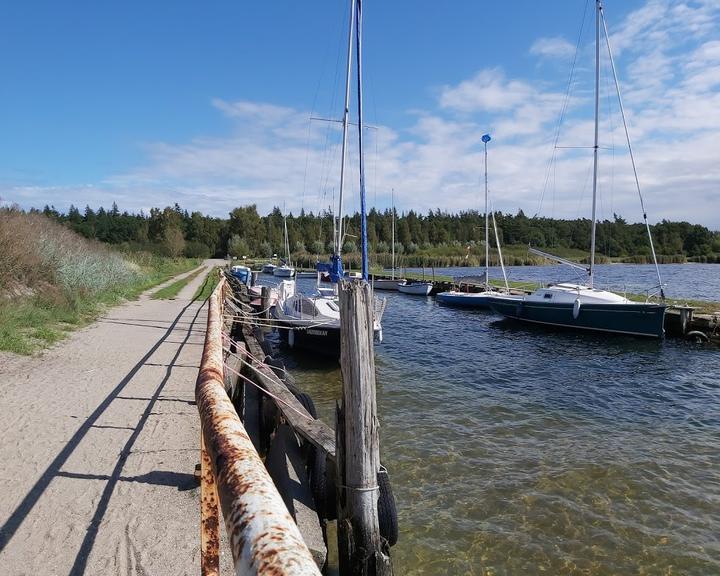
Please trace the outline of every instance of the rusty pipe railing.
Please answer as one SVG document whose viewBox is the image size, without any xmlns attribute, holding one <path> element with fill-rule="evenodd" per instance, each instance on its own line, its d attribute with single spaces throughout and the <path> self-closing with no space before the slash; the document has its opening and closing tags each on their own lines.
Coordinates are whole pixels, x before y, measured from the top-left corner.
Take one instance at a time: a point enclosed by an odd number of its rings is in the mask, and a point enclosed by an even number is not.
<svg viewBox="0 0 720 576">
<path fill-rule="evenodd" d="M 251 575 L 258 574 L 278 576 L 288 575 L 299 576 L 308 575 L 321 576 L 319 571 L 297 527 L 266 470 L 226 392 L 223 385 L 222 318 L 223 296 L 227 286 L 223 277 L 209 300 L 207 331 L 196 389 L 196 399 L 200 415 L 204 445 L 209 458 L 232 552 L 236 575 Z M 208 566 L 210 574 L 217 564 L 210 559 L 202 558 L 203 571 Z M 218 554 L 218 548 L 210 546 L 209 553 Z M 203 524 L 211 529 L 213 522 Z"/>
</svg>

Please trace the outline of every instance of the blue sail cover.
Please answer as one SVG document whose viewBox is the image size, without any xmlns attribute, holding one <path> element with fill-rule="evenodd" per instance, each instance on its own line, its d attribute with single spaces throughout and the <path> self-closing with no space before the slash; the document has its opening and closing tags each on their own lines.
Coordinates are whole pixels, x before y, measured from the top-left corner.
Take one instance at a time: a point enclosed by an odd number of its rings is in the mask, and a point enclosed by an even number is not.
<svg viewBox="0 0 720 576">
<path fill-rule="evenodd" d="M 318 262 L 316 265 L 316 270 L 320 272 L 329 274 L 331 282 L 336 283 L 344 276 L 344 272 L 340 255 L 334 254 L 331 258 L 331 262 Z"/>
</svg>

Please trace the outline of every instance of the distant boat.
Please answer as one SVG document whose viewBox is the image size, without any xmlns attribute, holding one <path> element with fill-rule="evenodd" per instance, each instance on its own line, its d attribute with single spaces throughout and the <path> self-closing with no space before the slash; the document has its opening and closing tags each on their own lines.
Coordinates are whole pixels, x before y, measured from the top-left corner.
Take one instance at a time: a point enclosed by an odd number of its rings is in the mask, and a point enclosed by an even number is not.
<svg viewBox="0 0 720 576">
<path fill-rule="evenodd" d="M 277 266 L 271 263 L 267 263 L 262 266 L 261 271 L 262 273 L 269 274 L 273 274 L 274 271 Z"/>
<path fill-rule="evenodd" d="M 315 271 L 296 271 L 296 278 L 316 278 L 317 276 L 317 272 Z"/>
<path fill-rule="evenodd" d="M 541 288 L 527 296 L 501 295 L 488 297 L 488 302 L 494 311 L 507 317 L 529 322 L 558 327 L 617 333 L 661 338 L 664 333 L 664 315 L 667 306 L 663 303 L 637 303 L 612 292 L 593 288 L 595 268 L 597 182 L 599 141 L 598 136 L 599 116 L 600 31 L 602 22 L 616 88 L 618 84 L 609 44 L 608 34 L 601 1 L 596 0 L 595 21 L 596 26 L 595 61 L 595 121 L 593 156 L 594 157 L 590 263 L 588 268 L 573 262 L 531 248 L 533 253 L 587 272 L 588 276 L 587 284 L 560 283 Z M 647 232 L 658 278 L 659 295 L 664 300 L 663 286 L 647 219 L 644 214 Z M 633 168 L 635 164 L 629 139 L 620 93 L 618 88 L 618 99 Z M 641 188 L 634 169 L 638 194 Z"/>
<path fill-rule="evenodd" d="M 489 212 L 488 189 L 487 150 L 487 144 L 492 140 L 489 134 L 484 134 L 482 138 L 485 150 L 485 265 L 484 288 L 481 292 L 474 292 L 454 290 L 438 293 L 435 298 L 439 303 L 451 306 L 470 308 L 490 309 L 489 297 L 499 294 L 497 290 L 491 290 L 489 282 Z M 495 238 L 504 280 L 506 292 L 509 291 L 495 219 L 494 211 L 492 215 Z"/>
<path fill-rule="evenodd" d="M 251 268 L 241 265 L 235 265 L 230 267 L 229 273 L 231 277 L 236 279 L 247 287 L 248 294 L 255 299 L 260 298 L 262 294 L 262 286 L 254 285 L 253 280 L 254 280 Z M 277 299 L 277 290 L 274 288 L 270 288 L 270 307 L 274 306 Z"/>
<path fill-rule="evenodd" d="M 403 280 L 399 279 L 375 278 L 373 278 L 373 288 L 377 290 L 391 290 L 398 291 L 398 283 Z"/>
<path fill-rule="evenodd" d="M 287 225 L 287 220 L 285 215 L 284 220 L 284 237 L 286 253 L 286 261 L 280 266 L 276 266 L 273 270 L 273 275 L 277 277 L 282 277 L 287 278 L 295 276 L 295 269 L 290 262 L 290 252 Z"/>
<path fill-rule="evenodd" d="M 394 193 L 394 188 L 391 193 L 392 213 L 392 237 L 391 235 L 392 245 L 391 251 L 392 257 L 391 278 L 389 279 L 383 278 L 373 279 L 373 288 L 379 290 L 391 290 L 398 291 L 398 282 L 406 280 L 401 278 L 395 279 L 395 216 Z"/>
<path fill-rule="evenodd" d="M 233 265 L 230 269 L 231 276 L 237 279 L 244 284 L 248 286 L 252 286 L 252 271 L 249 267 L 241 265 Z"/>
<path fill-rule="evenodd" d="M 415 295 L 428 296 L 432 290 L 433 286 L 432 282 L 405 280 L 397 283 L 397 290 L 406 294 Z"/>
</svg>

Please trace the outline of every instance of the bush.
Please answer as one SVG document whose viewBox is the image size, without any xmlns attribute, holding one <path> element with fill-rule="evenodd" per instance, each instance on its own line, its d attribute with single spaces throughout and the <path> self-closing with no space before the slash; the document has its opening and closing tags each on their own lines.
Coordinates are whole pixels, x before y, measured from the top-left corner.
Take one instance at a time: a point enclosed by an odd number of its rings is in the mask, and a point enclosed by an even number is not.
<svg viewBox="0 0 720 576">
<path fill-rule="evenodd" d="M 202 242 L 193 240 L 193 241 L 186 242 L 185 248 L 183 252 L 185 257 L 192 258 L 200 258 L 204 259 L 210 257 L 212 252 L 210 247 Z"/>
<path fill-rule="evenodd" d="M 323 242 L 319 240 L 317 240 L 312 243 L 311 247 L 313 254 L 318 255 L 324 253 L 324 247 L 325 249 Z"/>
<path fill-rule="evenodd" d="M 273 254 L 273 250 L 271 245 L 268 241 L 264 241 L 260 243 L 259 250 L 259 256 L 266 258 L 271 258 Z"/>
</svg>

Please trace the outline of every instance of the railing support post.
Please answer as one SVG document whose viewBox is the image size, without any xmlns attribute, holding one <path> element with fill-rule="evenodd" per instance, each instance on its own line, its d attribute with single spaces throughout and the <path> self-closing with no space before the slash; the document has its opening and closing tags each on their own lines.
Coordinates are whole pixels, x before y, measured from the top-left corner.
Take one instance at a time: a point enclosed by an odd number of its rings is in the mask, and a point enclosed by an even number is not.
<svg viewBox="0 0 720 576">
<path fill-rule="evenodd" d="M 377 475 L 380 467 L 379 450 L 379 429 L 376 410 L 375 371 L 373 347 L 373 309 L 370 285 L 366 281 L 354 282 L 343 282 L 339 289 L 341 324 L 341 362 L 343 379 L 342 410 L 338 410 L 337 433 L 338 539 L 340 571 L 344 576 L 392 576 L 392 568 L 387 543 L 380 535 L 377 506 L 379 491 Z"/>
<path fill-rule="evenodd" d="M 220 544 L 219 527 L 219 510 L 216 484 L 209 455 L 206 450 L 204 438 L 201 432 L 201 556 L 201 576 L 219 576 L 219 548 Z"/>
</svg>

